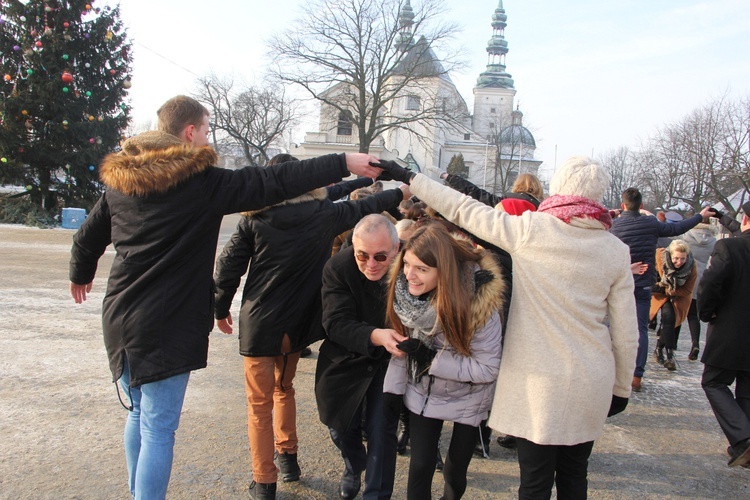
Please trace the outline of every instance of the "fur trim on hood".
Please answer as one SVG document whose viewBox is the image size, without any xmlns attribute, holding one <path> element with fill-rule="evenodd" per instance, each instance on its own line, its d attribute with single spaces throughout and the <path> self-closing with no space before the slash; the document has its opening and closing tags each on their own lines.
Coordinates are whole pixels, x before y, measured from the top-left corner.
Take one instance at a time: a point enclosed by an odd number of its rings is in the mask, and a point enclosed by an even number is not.
<svg viewBox="0 0 750 500">
<path fill-rule="evenodd" d="M 490 251 L 486 251 L 479 262 L 480 270 L 492 272 L 493 277 L 490 281 L 478 286 L 471 304 L 472 317 L 473 323 L 470 331 L 475 332 L 486 324 L 492 314 L 496 311 L 502 316 L 505 299 L 506 287 L 502 274 L 502 270 Z"/>
<path fill-rule="evenodd" d="M 131 138 L 123 143 L 121 152 L 111 154 L 105 157 L 100 167 L 100 179 L 107 187 L 121 192 L 126 195 L 142 197 L 165 192 L 197 174 L 213 167 L 218 161 L 218 157 L 212 148 L 208 146 L 196 149 L 182 143 L 177 137 L 159 131 L 150 131 Z"/>
<path fill-rule="evenodd" d="M 253 211 L 242 212 L 242 215 L 248 217 L 252 217 L 262 212 L 272 208 L 286 205 L 297 204 L 315 200 L 325 200 L 328 196 L 328 190 L 323 186 L 322 188 L 318 188 L 291 199 L 286 200 L 274 205 L 269 206 Z"/>
</svg>

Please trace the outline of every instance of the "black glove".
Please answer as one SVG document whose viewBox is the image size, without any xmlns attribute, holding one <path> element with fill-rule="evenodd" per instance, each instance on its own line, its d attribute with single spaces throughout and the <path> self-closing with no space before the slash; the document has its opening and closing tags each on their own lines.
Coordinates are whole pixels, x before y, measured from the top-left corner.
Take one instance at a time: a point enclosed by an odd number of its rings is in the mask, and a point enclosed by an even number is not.
<svg viewBox="0 0 750 500">
<path fill-rule="evenodd" d="M 384 170 L 378 176 L 375 181 L 389 181 L 393 180 L 393 177 L 388 171 Z"/>
<path fill-rule="evenodd" d="M 714 213 L 716 218 L 717 218 L 721 219 L 725 214 L 721 211 L 715 208 L 711 207 L 711 209 Z"/>
<path fill-rule="evenodd" d="M 410 338 L 397 344 L 397 347 L 408 355 L 417 365 L 417 374 L 420 376 L 427 372 L 436 353 L 437 352 L 427 346 L 418 339 L 414 338 Z"/>
<path fill-rule="evenodd" d="M 629 400 L 630 399 L 626 398 L 620 397 L 613 395 L 609 411 L 607 417 L 611 417 L 612 416 L 620 413 L 625 410 L 628 404 Z"/>
<path fill-rule="evenodd" d="M 416 174 L 410 170 L 400 166 L 395 161 L 379 160 L 379 163 L 373 162 L 368 163 L 372 166 L 381 168 L 391 176 L 394 180 L 402 182 L 408 185 Z"/>
</svg>

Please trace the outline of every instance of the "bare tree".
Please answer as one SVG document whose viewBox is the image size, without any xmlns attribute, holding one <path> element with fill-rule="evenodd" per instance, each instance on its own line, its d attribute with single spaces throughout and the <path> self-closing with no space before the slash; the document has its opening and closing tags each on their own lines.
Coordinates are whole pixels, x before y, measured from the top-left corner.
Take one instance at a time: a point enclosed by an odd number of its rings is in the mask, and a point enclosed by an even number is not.
<svg viewBox="0 0 750 500">
<path fill-rule="evenodd" d="M 284 134 L 296 124 L 298 119 L 295 100 L 287 97 L 283 86 L 266 82 L 260 85 L 235 84 L 233 77 L 220 77 L 213 74 L 198 79 L 198 91 L 193 94 L 195 98 L 207 104 L 210 110 L 214 144 L 220 146 L 239 147 L 249 165 L 265 165 L 269 159 L 271 149 L 279 146 Z"/>
<path fill-rule="evenodd" d="M 636 187 L 640 184 L 640 180 L 634 157 L 628 147 L 620 147 L 619 148 L 607 151 L 600 158 L 601 164 L 609 171 L 611 178 L 610 186 L 604 197 L 604 205 L 611 208 L 616 208 L 620 206 L 621 202 L 621 195 L 624 190 L 630 187 Z"/>
<path fill-rule="evenodd" d="M 403 129 L 416 134 L 421 141 L 425 137 L 415 131 L 415 125 L 434 126 L 438 123 L 457 126 L 465 120 L 466 114 L 461 102 L 456 102 L 440 92 L 439 88 L 423 85 L 426 78 L 446 78 L 449 72 L 461 67 L 457 51 L 448 43 L 458 31 L 456 24 L 438 21 L 443 11 L 442 0 L 424 0 L 413 10 L 409 0 L 314 0 L 304 10 L 304 15 L 288 30 L 270 40 L 270 51 L 274 58 L 274 74 L 281 80 L 300 87 L 332 113 L 331 122 L 356 129 L 360 152 L 368 152 L 373 141 L 387 130 Z M 399 99 L 413 99 L 420 96 L 407 113 L 399 113 L 397 104 Z M 443 55 L 439 61 L 434 57 L 436 49 Z"/>
</svg>

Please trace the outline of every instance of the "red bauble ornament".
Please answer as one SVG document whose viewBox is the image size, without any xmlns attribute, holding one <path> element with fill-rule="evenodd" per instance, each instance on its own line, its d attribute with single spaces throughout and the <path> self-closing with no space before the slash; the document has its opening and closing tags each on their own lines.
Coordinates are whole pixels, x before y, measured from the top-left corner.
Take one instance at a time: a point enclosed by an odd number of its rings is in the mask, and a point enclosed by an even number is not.
<svg viewBox="0 0 750 500">
<path fill-rule="evenodd" d="M 66 83 L 72 83 L 73 81 L 73 76 L 71 73 L 67 72 L 63 72 L 61 77 L 63 82 Z"/>
<path fill-rule="evenodd" d="M 69 28 L 69 24 L 67 21 L 63 23 L 64 28 L 67 28 L 65 29 Z"/>
<path fill-rule="evenodd" d="M 41 48 L 43 44 L 42 43 L 41 41 L 36 41 L 35 44 L 35 46 Z"/>
<path fill-rule="evenodd" d="M 117 73 L 115 69 L 111 69 L 110 72 L 111 75 L 115 75 Z"/>
</svg>

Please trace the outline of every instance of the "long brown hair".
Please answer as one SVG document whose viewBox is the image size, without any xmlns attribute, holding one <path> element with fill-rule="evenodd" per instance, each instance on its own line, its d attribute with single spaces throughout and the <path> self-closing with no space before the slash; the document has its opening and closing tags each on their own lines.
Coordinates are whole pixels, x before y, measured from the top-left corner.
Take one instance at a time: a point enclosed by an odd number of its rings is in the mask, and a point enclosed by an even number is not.
<svg viewBox="0 0 750 500">
<path fill-rule="evenodd" d="M 437 312 L 437 316 L 448 344 L 459 353 L 466 356 L 470 354 L 469 346 L 474 332 L 470 331 L 471 319 L 472 283 L 466 276 L 468 263 L 477 262 L 482 258 L 482 251 L 474 248 L 470 242 L 454 238 L 442 224 L 429 223 L 418 229 L 404 245 L 390 272 L 387 306 L 387 318 L 390 324 L 395 330 L 404 335 L 405 329 L 393 306 L 395 294 L 397 278 L 403 270 L 403 255 L 408 249 L 420 260 L 427 265 L 438 269 L 438 284 L 431 300 Z"/>
</svg>

